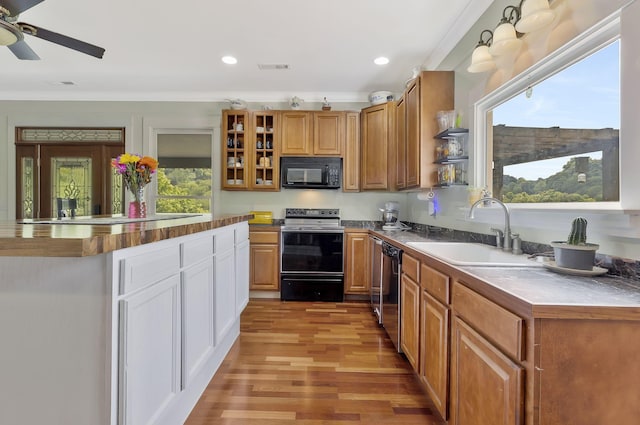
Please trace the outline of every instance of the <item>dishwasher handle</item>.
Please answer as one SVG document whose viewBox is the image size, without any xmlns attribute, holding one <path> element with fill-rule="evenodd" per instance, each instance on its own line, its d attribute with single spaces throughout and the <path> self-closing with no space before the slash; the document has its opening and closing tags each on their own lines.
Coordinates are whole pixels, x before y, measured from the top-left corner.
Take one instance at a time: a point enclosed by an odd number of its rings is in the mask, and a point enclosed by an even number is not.
<svg viewBox="0 0 640 425">
<path fill-rule="evenodd" d="M 382 245 L 382 249 L 383 255 L 394 258 L 396 260 L 397 260 L 400 265 L 402 263 L 401 259 L 403 251 L 401 249 L 394 246 L 384 241 L 383 241 Z"/>
</svg>

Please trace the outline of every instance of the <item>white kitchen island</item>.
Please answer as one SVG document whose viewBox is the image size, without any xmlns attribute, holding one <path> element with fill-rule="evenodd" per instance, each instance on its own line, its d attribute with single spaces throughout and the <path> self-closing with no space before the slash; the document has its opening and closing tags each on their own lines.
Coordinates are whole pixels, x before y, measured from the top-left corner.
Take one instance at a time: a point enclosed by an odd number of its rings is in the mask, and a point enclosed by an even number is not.
<svg viewBox="0 0 640 425">
<path fill-rule="evenodd" d="M 37 224 L 0 224 L 0 382 L 0 424 L 95 425 L 180 424 L 184 421 L 239 334 L 239 317 L 248 301 L 248 215 L 217 218 L 206 216 L 115 225 Z"/>
</svg>

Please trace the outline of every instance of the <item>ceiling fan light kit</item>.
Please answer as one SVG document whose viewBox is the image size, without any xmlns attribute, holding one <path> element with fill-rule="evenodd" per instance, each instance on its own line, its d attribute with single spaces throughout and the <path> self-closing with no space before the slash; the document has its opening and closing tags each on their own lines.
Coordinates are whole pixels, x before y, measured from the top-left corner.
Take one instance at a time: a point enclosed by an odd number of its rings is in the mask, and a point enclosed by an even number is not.
<svg viewBox="0 0 640 425">
<path fill-rule="evenodd" d="M 19 14 L 40 3 L 45 0 L 0 0 L 0 45 L 7 46 L 18 59 L 25 60 L 35 60 L 39 59 L 38 55 L 28 46 L 24 40 L 23 33 L 78 51 L 97 58 L 102 58 L 106 49 L 36 26 L 21 22 L 15 22 Z"/>
<path fill-rule="evenodd" d="M 9 24 L 2 20 L 0 20 L 0 45 L 7 46 L 13 44 L 18 41 L 18 35 L 16 35 L 16 32 L 11 24 Z"/>
</svg>

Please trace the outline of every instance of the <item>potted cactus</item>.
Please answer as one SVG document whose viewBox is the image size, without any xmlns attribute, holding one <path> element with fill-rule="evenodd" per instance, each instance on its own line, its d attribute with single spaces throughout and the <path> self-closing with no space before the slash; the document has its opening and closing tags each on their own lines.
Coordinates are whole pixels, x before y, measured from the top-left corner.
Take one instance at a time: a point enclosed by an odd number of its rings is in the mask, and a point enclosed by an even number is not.
<svg viewBox="0 0 640 425">
<path fill-rule="evenodd" d="M 559 267 L 582 270 L 592 270 L 594 265 L 595 253 L 599 247 L 599 245 L 586 242 L 587 238 L 586 227 L 587 229 L 587 220 L 582 217 L 578 217 L 573 220 L 570 234 L 567 241 L 557 241 L 551 242 L 552 248 L 553 246 L 556 265 Z"/>
</svg>

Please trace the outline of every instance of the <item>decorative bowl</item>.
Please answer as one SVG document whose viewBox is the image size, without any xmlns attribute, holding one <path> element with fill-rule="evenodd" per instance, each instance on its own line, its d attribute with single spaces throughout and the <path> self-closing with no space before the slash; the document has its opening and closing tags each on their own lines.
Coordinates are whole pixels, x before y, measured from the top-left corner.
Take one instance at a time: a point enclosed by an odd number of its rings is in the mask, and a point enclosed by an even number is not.
<svg viewBox="0 0 640 425">
<path fill-rule="evenodd" d="M 394 100 L 394 97 L 392 92 L 388 91 L 375 91 L 377 92 L 372 92 L 369 96 L 369 100 L 372 105 L 376 105 L 384 103 L 388 101 L 390 101 Z"/>
<path fill-rule="evenodd" d="M 226 99 L 230 104 L 230 108 L 233 110 L 240 110 L 245 109 L 247 108 L 247 104 L 244 100 L 238 99 Z"/>
</svg>

